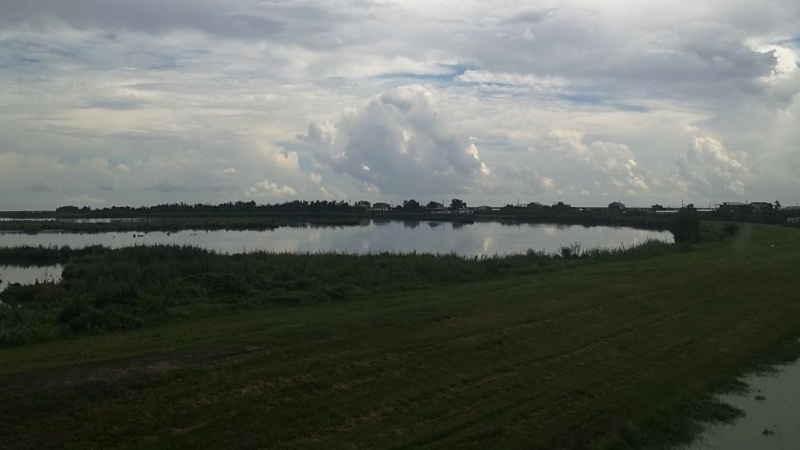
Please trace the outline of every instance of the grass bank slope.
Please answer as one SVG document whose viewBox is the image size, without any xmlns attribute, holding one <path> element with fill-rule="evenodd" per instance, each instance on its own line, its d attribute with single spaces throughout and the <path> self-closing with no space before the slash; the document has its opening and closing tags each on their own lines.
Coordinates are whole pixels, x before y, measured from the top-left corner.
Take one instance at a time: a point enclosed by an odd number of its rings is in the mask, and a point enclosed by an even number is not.
<svg viewBox="0 0 800 450">
<path fill-rule="evenodd" d="M 608 445 L 623 448 L 639 445 L 623 431 L 646 423 L 660 427 L 661 435 L 649 443 L 668 444 L 681 439 L 684 430 L 652 422 L 655 413 L 671 409 L 726 380 L 780 342 L 800 333 L 800 230 L 748 225 L 734 239 L 696 251 L 638 261 L 580 266 L 557 272 L 383 295 L 360 301 L 266 310 L 180 322 L 133 332 L 95 336 L 0 350 L 0 440 L 6 448 L 229 448 L 233 449 L 450 448 L 559 449 Z"/>
</svg>

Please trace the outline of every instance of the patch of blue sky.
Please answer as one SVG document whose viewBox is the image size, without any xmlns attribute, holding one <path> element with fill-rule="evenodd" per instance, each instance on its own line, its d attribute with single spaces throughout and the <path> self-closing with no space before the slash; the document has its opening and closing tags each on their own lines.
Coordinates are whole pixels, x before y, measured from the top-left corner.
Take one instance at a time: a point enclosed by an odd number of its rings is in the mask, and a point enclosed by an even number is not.
<svg viewBox="0 0 800 450">
<path fill-rule="evenodd" d="M 617 110 L 636 112 L 646 112 L 650 111 L 650 108 L 638 105 L 615 101 L 607 97 L 601 95 L 590 93 L 563 93 L 557 94 L 557 98 L 568 101 L 572 103 L 604 107 Z"/>
<path fill-rule="evenodd" d="M 436 67 L 442 70 L 437 73 L 416 73 L 406 72 L 382 74 L 375 77 L 376 79 L 399 80 L 421 82 L 438 85 L 449 85 L 454 83 L 455 78 L 469 70 L 474 68 L 470 66 L 461 64 L 437 64 Z"/>
<path fill-rule="evenodd" d="M 526 152 L 527 148 L 511 141 L 507 136 L 495 135 L 472 137 L 473 141 L 482 154 L 491 153 L 503 153 L 505 154 Z"/>
<path fill-rule="evenodd" d="M 800 35 L 793 37 L 776 42 L 777 45 L 787 45 L 793 47 L 800 47 Z"/>
<path fill-rule="evenodd" d="M 87 102 L 85 106 L 89 108 L 103 109 L 124 111 L 125 110 L 136 110 L 142 108 L 149 103 L 135 99 L 116 99 L 114 100 L 105 100 L 91 101 Z"/>
</svg>

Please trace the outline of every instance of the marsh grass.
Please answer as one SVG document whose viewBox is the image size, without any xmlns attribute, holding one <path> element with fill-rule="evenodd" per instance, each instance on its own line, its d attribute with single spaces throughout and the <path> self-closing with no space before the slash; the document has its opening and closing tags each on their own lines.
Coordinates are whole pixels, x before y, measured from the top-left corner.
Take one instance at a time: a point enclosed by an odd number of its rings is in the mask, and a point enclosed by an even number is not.
<svg viewBox="0 0 800 450">
<path fill-rule="evenodd" d="M 101 247 L 80 249 L 35 247 L 0 249 L 0 263 L 49 265 L 59 263 L 65 265 L 60 282 L 25 286 L 13 285 L 0 294 L 0 300 L 11 306 L 11 311 L 0 317 L 0 346 L 14 346 L 51 339 L 61 335 L 132 330 L 172 320 L 211 316 L 265 307 L 292 306 L 346 301 L 402 291 L 546 272 L 586 264 L 649 258 L 685 250 L 681 247 L 657 241 L 649 241 L 637 246 L 611 249 L 585 249 L 577 244 L 563 247 L 557 254 L 532 251 L 520 255 L 464 257 L 453 254 L 387 253 L 361 255 L 336 253 L 276 253 L 262 252 L 234 255 L 226 255 L 193 247 L 159 246 L 137 246 L 114 250 Z"/>
</svg>

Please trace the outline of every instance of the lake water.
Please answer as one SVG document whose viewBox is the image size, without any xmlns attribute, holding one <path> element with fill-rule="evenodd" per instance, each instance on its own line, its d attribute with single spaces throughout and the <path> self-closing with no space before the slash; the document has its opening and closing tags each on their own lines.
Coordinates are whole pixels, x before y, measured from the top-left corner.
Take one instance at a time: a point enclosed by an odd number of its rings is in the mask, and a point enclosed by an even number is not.
<svg viewBox="0 0 800 450">
<path fill-rule="evenodd" d="M 62 219 L 48 218 L 16 218 L 0 217 L 0 222 L 22 221 L 23 222 L 52 222 L 57 220 L 62 222 L 75 223 L 102 223 L 125 222 L 138 222 L 150 220 L 145 218 L 90 218 L 68 219 L 60 218 Z"/>
<path fill-rule="evenodd" d="M 359 226 L 335 227 L 284 227 L 269 231 L 195 231 L 136 233 L 132 232 L 85 234 L 63 233 L 42 233 L 36 234 L 6 233 L 0 234 L 0 246 L 15 246 L 30 245 L 83 247 L 90 245 L 102 245 L 114 248 L 137 245 L 152 245 L 159 244 L 195 246 L 228 254 L 257 251 L 288 252 L 334 252 L 357 253 L 396 252 L 453 253 L 466 256 L 495 255 L 523 253 L 530 249 L 551 253 L 558 252 L 560 247 L 578 243 L 584 248 L 607 248 L 636 245 L 647 240 L 673 242 L 672 234 L 667 232 L 618 227 L 592 227 L 545 224 L 520 224 L 508 225 L 495 222 L 477 222 L 469 225 L 444 222 L 412 221 L 384 221 L 370 220 Z"/>
<path fill-rule="evenodd" d="M 800 449 L 800 360 L 790 365 L 782 368 L 778 374 L 772 375 L 751 377 L 746 380 L 751 387 L 751 392 L 745 395 L 722 396 L 722 400 L 745 411 L 746 416 L 731 424 L 722 424 L 711 426 L 689 450 L 777 450 Z"/>
<path fill-rule="evenodd" d="M 51 280 L 56 281 L 60 280 L 62 270 L 62 266 L 38 267 L 0 266 L 0 291 L 4 290 L 9 284 L 17 283 L 24 284 L 32 284 L 38 281 L 47 281 Z"/>
</svg>

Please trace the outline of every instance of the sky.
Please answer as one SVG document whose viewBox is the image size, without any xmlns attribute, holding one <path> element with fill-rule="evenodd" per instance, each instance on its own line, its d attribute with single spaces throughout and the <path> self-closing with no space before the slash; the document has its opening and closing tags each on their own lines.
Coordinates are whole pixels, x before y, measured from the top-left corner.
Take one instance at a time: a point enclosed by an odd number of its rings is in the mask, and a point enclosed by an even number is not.
<svg viewBox="0 0 800 450">
<path fill-rule="evenodd" d="M 465 199 L 469 205 L 564 201 L 574 205 L 603 205 L 618 200 L 630 206 L 712 204 L 727 201 L 776 201 L 792 206 L 800 202 L 800 8 L 798 0 L 569 0 L 563 1 L 375 0 L 0 0 L 0 210 L 49 209 L 68 204 L 81 206 L 148 205 L 171 202 L 212 203 L 242 200 L 268 204 L 296 199 L 387 201 Z"/>
</svg>

